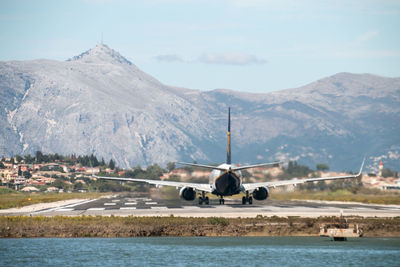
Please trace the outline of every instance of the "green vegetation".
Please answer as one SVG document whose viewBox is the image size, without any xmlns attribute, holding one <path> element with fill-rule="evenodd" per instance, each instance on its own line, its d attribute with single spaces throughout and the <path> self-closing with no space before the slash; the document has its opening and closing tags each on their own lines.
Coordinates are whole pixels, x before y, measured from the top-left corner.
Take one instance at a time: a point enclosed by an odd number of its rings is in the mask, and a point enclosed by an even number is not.
<svg viewBox="0 0 400 267">
<path fill-rule="evenodd" d="M 325 164 L 317 164 L 316 167 L 317 170 L 320 171 L 324 171 L 329 170 L 329 167 Z"/>
<path fill-rule="evenodd" d="M 382 172 L 382 177 L 386 177 L 384 178 L 391 177 L 398 177 L 398 173 L 396 172 L 394 172 L 388 168 L 385 168 Z"/>
<path fill-rule="evenodd" d="M 33 204 L 53 202 L 62 200 L 75 199 L 88 199 L 97 198 L 107 194 L 101 193 L 41 193 L 28 193 L 15 191 L 8 188 L 0 188 L 0 209 L 5 209 L 9 208 L 20 207 Z"/>
<path fill-rule="evenodd" d="M 296 162 L 298 161 L 289 161 L 288 166 L 287 168 L 283 168 L 283 173 L 277 178 L 282 180 L 286 179 L 306 177 L 311 173 L 313 173 L 313 170 L 306 166 L 300 165 Z"/>
<path fill-rule="evenodd" d="M 112 216 L 108 217 L 96 216 L 86 216 L 68 217 L 60 216 L 50 217 L 36 216 L 30 217 L 24 216 L 12 217 L 0 216 L 0 237 L 108 237 L 130 237 L 153 236 L 314 236 L 318 235 L 321 224 L 334 224 L 341 221 L 338 217 L 301 218 L 297 217 L 264 217 L 260 215 L 255 218 L 223 218 L 219 217 L 207 218 L 159 217 L 135 217 L 131 216 L 125 217 Z M 371 218 L 347 217 L 348 223 L 357 223 L 363 231 L 365 236 L 400 237 L 400 218 Z"/>
<path fill-rule="evenodd" d="M 368 203 L 383 204 L 395 204 L 400 205 L 400 192 L 391 192 L 378 190 L 368 189 L 364 188 L 356 192 L 353 192 L 348 189 L 341 189 L 333 191 L 303 191 L 283 192 L 271 192 L 271 199 L 280 200 L 310 200 L 333 201 L 339 201 Z"/>
</svg>

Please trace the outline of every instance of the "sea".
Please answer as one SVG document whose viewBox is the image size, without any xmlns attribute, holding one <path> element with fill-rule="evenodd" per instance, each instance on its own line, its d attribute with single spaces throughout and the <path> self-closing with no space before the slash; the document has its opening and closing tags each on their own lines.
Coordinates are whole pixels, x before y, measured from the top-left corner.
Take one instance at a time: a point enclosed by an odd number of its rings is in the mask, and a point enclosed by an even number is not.
<svg viewBox="0 0 400 267">
<path fill-rule="evenodd" d="M 400 238 L 364 238 L 350 239 L 344 242 L 332 241 L 328 238 L 314 237 L 149 237 L 145 238 L 34 238 L 0 239 L 0 266 L 400 266 Z"/>
</svg>

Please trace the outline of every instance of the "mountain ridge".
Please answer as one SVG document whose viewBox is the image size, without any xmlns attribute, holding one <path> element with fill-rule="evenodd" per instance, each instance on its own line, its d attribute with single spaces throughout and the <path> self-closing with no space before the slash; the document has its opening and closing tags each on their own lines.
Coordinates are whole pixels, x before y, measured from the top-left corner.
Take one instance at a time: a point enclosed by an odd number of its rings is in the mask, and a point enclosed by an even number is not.
<svg viewBox="0 0 400 267">
<path fill-rule="evenodd" d="M 399 131 L 400 113 L 400 78 L 390 78 L 369 74 L 340 73 L 320 79 L 301 87 L 259 94 L 222 89 L 202 91 L 164 85 L 154 77 L 145 73 L 117 52 L 105 45 L 99 45 L 66 61 L 42 60 L 0 62 L 0 155 L 35 153 L 36 149 L 48 153 L 77 154 L 95 154 L 108 160 L 112 157 L 122 168 L 155 163 L 165 164 L 170 161 L 185 160 L 204 162 L 219 162 L 224 160 L 227 107 L 232 106 L 232 117 L 233 161 L 243 163 L 253 163 L 272 160 L 296 160 L 309 165 L 326 162 L 334 169 L 342 168 L 349 169 L 358 164 L 364 154 L 370 155 L 370 169 L 374 169 L 377 161 L 386 157 L 388 166 L 395 167 L 400 157 L 400 141 L 395 133 Z"/>
</svg>

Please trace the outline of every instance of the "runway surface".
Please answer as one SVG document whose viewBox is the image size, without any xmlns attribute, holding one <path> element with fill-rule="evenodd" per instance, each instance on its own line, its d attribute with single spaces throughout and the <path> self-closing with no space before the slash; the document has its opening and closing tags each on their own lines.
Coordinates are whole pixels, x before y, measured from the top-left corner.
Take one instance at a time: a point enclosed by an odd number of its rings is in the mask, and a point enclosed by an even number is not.
<svg viewBox="0 0 400 267">
<path fill-rule="evenodd" d="M 91 200 L 85 200 L 72 204 L 62 205 L 55 207 L 29 212 L 24 211 L 7 213 L 4 209 L 1 215 L 53 216 L 60 215 L 69 216 L 90 215 L 94 216 L 99 215 L 108 216 L 112 215 L 117 216 L 167 216 L 196 217 L 256 217 L 257 215 L 268 216 L 293 216 L 308 217 L 331 216 L 339 216 L 341 212 L 346 216 L 352 215 L 366 217 L 395 217 L 400 216 L 400 205 L 388 205 L 366 204 L 335 202 L 287 201 L 266 200 L 264 201 L 254 201 L 253 205 L 242 205 L 240 199 L 225 199 L 225 205 L 219 205 L 217 199 L 210 200 L 210 205 L 198 205 L 197 201 L 171 200 L 152 199 L 145 197 L 124 196 L 114 195 L 106 198 L 102 198 Z"/>
</svg>

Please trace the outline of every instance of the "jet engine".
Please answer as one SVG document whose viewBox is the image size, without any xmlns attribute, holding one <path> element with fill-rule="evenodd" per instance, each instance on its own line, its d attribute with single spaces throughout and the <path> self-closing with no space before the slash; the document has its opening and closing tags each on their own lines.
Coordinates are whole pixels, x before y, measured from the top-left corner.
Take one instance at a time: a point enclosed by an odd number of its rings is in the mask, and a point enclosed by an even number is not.
<svg viewBox="0 0 400 267">
<path fill-rule="evenodd" d="M 260 187 L 255 190 L 254 190 L 252 194 L 254 199 L 259 200 L 263 200 L 267 199 L 269 195 L 269 191 L 267 187 Z"/>
<path fill-rule="evenodd" d="M 196 195 L 196 193 L 194 189 L 189 187 L 183 187 L 180 191 L 179 195 L 181 195 L 179 196 L 185 200 L 190 201 L 191 201 L 195 199 Z"/>
</svg>

